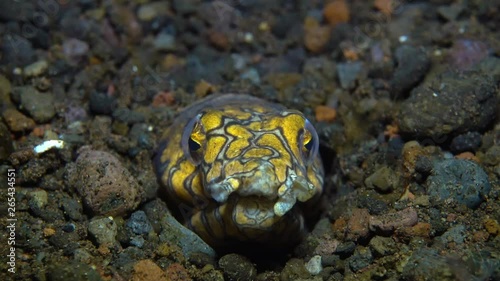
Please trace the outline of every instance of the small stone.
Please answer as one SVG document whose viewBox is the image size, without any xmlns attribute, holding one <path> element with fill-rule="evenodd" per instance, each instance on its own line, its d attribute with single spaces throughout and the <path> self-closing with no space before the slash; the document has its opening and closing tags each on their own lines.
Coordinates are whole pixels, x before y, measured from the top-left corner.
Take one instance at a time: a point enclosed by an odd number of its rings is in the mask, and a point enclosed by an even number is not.
<svg viewBox="0 0 500 281">
<path fill-rule="evenodd" d="M 4 111 L 3 112 L 2 116 L 10 130 L 17 133 L 19 132 L 23 132 L 30 131 L 34 128 L 36 124 L 35 123 L 31 118 L 27 117 L 20 112 L 15 109 L 11 108 L 9 108 Z"/>
<path fill-rule="evenodd" d="M 159 16 L 164 15 L 168 13 L 168 2 L 163 2 L 159 1 L 157 2 L 153 2 L 144 4 L 140 6 L 137 12 L 138 19 L 142 21 L 150 21 L 154 19 Z"/>
<path fill-rule="evenodd" d="M 369 245 L 369 246 L 377 256 L 385 256 L 394 254 L 397 250 L 397 246 L 395 241 L 390 237 L 375 236 L 370 240 Z"/>
<path fill-rule="evenodd" d="M 450 268 L 449 258 L 440 255 L 436 249 L 423 247 L 413 252 L 407 263 L 403 267 L 402 277 L 406 280 L 428 280 L 431 275 L 433 280 L 444 280 L 448 281 L 455 280 L 452 267 Z"/>
<path fill-rule="evenodd" d="M 397 185 L 398 181 L 396 173 L 390 168 L 386 166 L 384 166 L 377 170 L 371 175 L 365 179 L 365 185 L 369 188 L 373 188 L 382 193 L 389 193 L 393 191 Z"/>
<path fill-rule="evenodd" d="M 481 167 L 473 161 L 457 159 L 443 159 L 445 160 L 436 161 L 431 174 L 426 181 L 428 189 L 428 193 L 431 199 L 442 201 L 452 200 L 473 209 L 477 208 L 485 199 L 491 189 L 491 185 L 487 175 Z"/>
<path fill-rule="evenodd" d="M 357 209 L 357 208 L 352 211 L 352 214 L 347 223 L 347 234 L 346 238 L 349 240 L 355 240 L 362 239 L 367 237 L 369 233 L 369 227 L 370 215 L 367 209 Z"/>
<path fill-rule="evenodd" d="M 439 6 L 437 10 L 440 16 L 444 18 L 448 21 L 455 21 L 458 16 L 463 12 L 464 8 L 463 4 L 461 3 L 451 3 L 453 4 Z"/>
<path fill-rule="evenodd" d="M 195 89 L 195 93 L 199 98 L 204 97 L 209 94 L 215 91 L 216 91 L 217 88 L 213 85 L 203 79 L 198 83 L 196 84 Z"/>
<path fill-rule="evenodd" d="M 257 85 L 259 85 L 261 81 L 259 73 L 256 68 L 249 68 L 249 69 L 243 72 L 240 76 L 240 78 L 244 80 L 248 80 L 254 84 Z"/>
<path fill-rule="evenodd" d="M 40 209 L 46 206 L 48 202 L 48 195 L 46 191 L 42 189 L 36 189 L 38 190 L 30 191 L 28 194 L 29 201 L 29 205 L 34 207 Z"/>
<path fill-rule="evenodd" d="M 319 255 L 315 255 L 307 262 L 305 266 L 308 271 L 311 275 L 317 275 L 323 270 L 322 263 L 322 257 Z"/>
<path fill-rule="evenodd" d="M 331 123 L 335 120 L 337 113 L 337 112 L 334 108 L 327 106 L 323 105 L 319 105 L 315 107 L 315 115 L 316 121 L 320 122 L 324 122 Z"/>
<path fill-rule="evenodd" d="M 174 36 L 163 32 L 163 33 L 158 34 L 156 38 L 154 39 L 153 46 L 157 51 L 174 51 L 176 48 L 176 41 Z"/>
<path fill-rule="evenodd" d="M 346 89 L 350 89 L 354 87 L 355 85 L 355 81 L 360 78 L 360 74 L 362 73 L 363 67 L 364 67 L 362 62 L 356 61 L 358 62 L 354 62 L 342 63 L 337 64 L 337 71 L 340 84 L 342 88 Z"/>
<path fill-rule="evenodd" d="M 190 281 L 193 279 L 189 276 L 188 272 L 184 266 L 183 266 L 179 263 L 174 263 L 170 265 L 169 265 L 166 270 L 166 275 L 168 279 L 168 281 Z"/>
<path fill-rule="evenodd" d="M 167 277 L 165 272 L 155 263 L 149 259 L 141 260 L 136 263 L 133 268 L 134 271 L 131 280 L 134 281 L 168 281 L 172 280 Z"/>
<path fill-rule="evenodd" d="M 323 52 L 331 37 L 331 31 L 329 27 L 319 25 L 316 20 L 308 17 L 304 25 L 304 44 L 307 50 L 313 53 L 318 53 Z"/>
<path fill-rule="evenodd" d="M 477 132 L 467 132 L 465 133 L 457 136 L 453 139 L 451 145 L 450 143 L 450 148 L 454 153 L 458 153 L 467 151 L 472 152 L 476 151 L 481 145 L 481 134 Z"/>
<path fill-rule="evenodd" d="M 219 261 L 219 265 L 229 280 L 254 280 L 257 274 L 257 270 L 250 260 L 243 256 L 236 254 L 229 254 L 222 257 Z"/>
<path fill-rule="evenodd" d="M 350 242 L 343 243 L 339 245 L 338 246 L 335 251 L 335 253 L 339 255 L 341 258 L 345 258 L 351 256 L 355 250 L 356 249 L 356 245 L 354 242 L 350 241 Z"/>
<path fill-rule="evenodd" d="M 75 38 L 69 38 L 64 41 L 62 46 L 64 55 L 66 56 L 67 60 L 70 64 L 75 65 L 82 61 L 83 59 L 87 54 L 89 50 L 89 45 L 85 42 Z"/>
<path fill-rule="evenodd" d="M 114 244 L 116 240 L 117 230 L 117 226 L 113 219 L 108 217 L 103 218 L 93 218 L 89 223 L 88 230 L 90 234 L 94 237 L 99 245 L 110 245 Z"/>
<path fill-rule="evenodd" d="M 436 237 L 436 241 L 440 242 L 442 245 L 446 245 L 446 244 L 451 242 L 457 244 L 455 245 L 460 245 L 464 243 L 465 239 L 466 231 L 466 229 L 464 225 L 457 225 L 447 230 L 444 234 L 437 238 Z"/>
<path fill-rule="evenodd" d="M 418 215 L 414 208 L 407 208 L 406 209 L 392 213 L 376 216 L 370 218 L 369 226 L 371 231 L 377 232 L 382 234 L 386 234 L 390 233 L 396 229 L 401 227 L 414 226 L 418 221 Z"/>
<path fill-rule="evenodd" d="M 89 101 L 89 105 L 90 111 L 91 111 L 96 114 L 99 114 L 108 115 L 112 113 L 116 106 L 116 101 L 114 97 L 105 93 L 93 92 L 90 95 Z"/>
<path fill-rule="evenodd" d="M 65 281 L 69 280 L 76 281 L 103 281 L 99 274 L 95 269 L 88 265 L 84 263 L 76 261 L 71 261 L 69 262 L 64 262 L 56 263 L 48 268 L 47 279 L 49 281 Z"/>
<path fill-rule="evenodd" d="M 500 235 L 500 224 L 495 219 L 491 218 L 486 218 L 483 222 L 485 228 L 487 232 L 491 235 L 497 236 Z"/>
<path fill-rule="evenodd" d="M 39 76 L 44 73 L 48 69 L 49 65 L 47 61 L 45 60 L 40 60 L 25 67 L 23 71 L 24 76 L 26 77 L 30 77 Z"/>
<path fill-rule="evenodd" d="M 311 275 L 306 268 L 302 259 L 291 258 L 286 264 L 282 271 L 281 271 L 279 280 L 284 281 L 306 280 L 310 278 L 312 276 Z"/>
<path fill-rule="evenodd" d="M 353 256 L 349 259 L 349 265 L 351 269 L 355 272 L 367 267 L 373 262 L 373 256 L 369 248 L 360 246 L 358 246 L 355 251 Z"/>
<path fill-rule="evenodd" d="M 2 161 L 7 160 L 10 155 L 14 152 L 14 148 L 12 139 L 11 134 L 8 129 L 6 125 L 4 123 L 0 121 L 0 161 Z"/>
<path fill-rule="evenodd" d="M 395 70 L 392 78 L 390 82 L 391 90 L 391 94 L 395 97 L 399 97 L 404 96 L 422 80 L 430 66 L 430 61 L 425 51 L 424 51 L 419 48 L 407 45 L 402 45 L 396 49 L 395 54 L 398 66 Z"/>
<path fill-rule="evenodd" d="M 136 208 L 142 200 L 143 191 L 136 180 L 117 158 L 108 152 L 93 150 L 88 147 L 84 147 L 79 150 L 79 155 L 74 165 L 68 169 L 68 184 L 75 187 L 86 205 L 91 209 L 94 214 L 105 215 L 123 215 Z"/>
<path fill-rule="evenodd" d="M 126 226 L 134 233 L 140 235 L 144 234 L 148 234 L 152 229 L 152 227 L 144 211 L 140 211 L 133 212 L 131 216 L 128 221 L 127 219 Z"/>
<path fill-rule="evenodd" d="M 417 137 L 439 139 L 450 134 L 462 134 L 471 131 L 479 131 L 485 129 L 496 116 L 496 106 L 498 102 L 496 91 L 496 83 L 493 78 L 486 74 L 472 73 L 461 75 L 454 72 L 445 73 L 414 89 L 409 98 L 402 103 L 399 120 L 399 128 L 402 133 Z"/>
<path fill-rule="evenodd" d="M 49 121 L 54 117 L 56 113 L 54 104 L 55 102 L 54 97 L 52 93 L 42 93 L 38 91 L 32 86 L 21 86 L 13 89 L 13 95 L 18 95 L 20 98 L 20 106 L 30 114 L 37 123 L 45 123 Z"/>
<path fill-rule="evenodd" d="M 334 26 L 340 23 L 345 23 L 349 21 L 350 17 L 350 11 L 348 6 L 345 0 L 334 0 L 325 6 L 324 11 L 323 9 L 323 14 L 326 20 L 330 25 Z"/>
</svg>

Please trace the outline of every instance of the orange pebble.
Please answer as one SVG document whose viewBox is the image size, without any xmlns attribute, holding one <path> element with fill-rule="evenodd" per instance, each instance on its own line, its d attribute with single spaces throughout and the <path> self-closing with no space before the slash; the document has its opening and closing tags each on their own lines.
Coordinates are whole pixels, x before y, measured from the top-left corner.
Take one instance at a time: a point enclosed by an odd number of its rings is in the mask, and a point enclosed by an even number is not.
<svg viewBox="0 0 500 281">
<path fill-rule="evenodd" d="M 480 162 L 480 160 L 471 152 L 463 152 L 455 156 L 455 158 L 460 159 L 470 160 L 476 162 Z"/>
<path fill-rule="evenodd" d="M 334 26 L 340 23 L 344 23 L 349 21 L 350 17 L 350 11 L 345 0 L 334 0 L 325 6 L 324 11 L 323 9 L 323 14 L 327 22 L 332 26 Z"/>
<path fill-rule="evenodd" d="M 156 95 L 154 96 L 152 105 L 154 106 L 152 107 L 166 106 L 174 105 L 175 99 L 174 95 L 170 92 L 161 91 Z"/>
<path fill-rule="evenodd" d="M 384 14 L 388 16 L 392 14 L 393 10 L 393 1 L 391 0 L 375 0 L 374 5 L 376 8 Z"/>
<path fill-rule="evenodd" d="M 324 105 L 320 105 L 315 108 L 315 116 L 317 121 L 320 122 L 326 122 L 330 123 L 334 121 L 337 113 L 335 109 Z"/>
</svg>

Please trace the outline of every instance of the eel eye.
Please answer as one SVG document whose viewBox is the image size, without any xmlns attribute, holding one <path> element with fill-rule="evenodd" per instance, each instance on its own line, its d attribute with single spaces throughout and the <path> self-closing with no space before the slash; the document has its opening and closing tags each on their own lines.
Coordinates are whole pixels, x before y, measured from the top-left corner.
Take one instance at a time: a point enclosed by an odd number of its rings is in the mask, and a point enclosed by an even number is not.
<svg viewBox="0 0 500 281">
<path fill-rule="evenodd" d="M 202 143 L 204 139 L 204 132 L 203 127 L 200 123 L 201 114 L 199 114 L 189 121 L 184 130 L 181 139 L 181 144 L 184 155 L 186 155 L 189 161 L 191 161 L 194 165 L 198 165 L 201 161 L 201 153 Z"/>
<path fill-rule="evenodd" d="M 312 163 L 316 157 L 319 149 L 319 141 L 317 133 L 310 121 L 306 119 L 305 123 L 305 127 L 301 135 L 300 140 L 302 147 L 303 156 L 304 160 L 308 165 Z"/>
</svg>

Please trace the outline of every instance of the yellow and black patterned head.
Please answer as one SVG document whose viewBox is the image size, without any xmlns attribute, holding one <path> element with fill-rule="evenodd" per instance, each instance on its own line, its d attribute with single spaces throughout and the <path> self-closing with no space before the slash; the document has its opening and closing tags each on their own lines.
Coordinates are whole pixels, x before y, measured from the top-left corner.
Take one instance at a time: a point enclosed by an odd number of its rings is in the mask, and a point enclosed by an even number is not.
<svg viewBox="0 0 500 281">
<path fill-rule="evenodd" d="M 257 105 L 249 105 L 205 110 L 192 119 L 185 128 L 181 141 L 183 152 L 200 171 L 204 192 L 210 200 L 214 200 L 219 204 L 228 204 L 231 210 L 227 211 L 229 218 L 239 231 L 247 232 L 252 237 L 252 232 L 264 230 L 274 227 L 288 211 L 292 209 L 297 201 L 305 202 L 321 193 L 323 172 L 318 155 L 318 135 L 310 123 L 299 111 L 271 111 Z"/>
</svg>

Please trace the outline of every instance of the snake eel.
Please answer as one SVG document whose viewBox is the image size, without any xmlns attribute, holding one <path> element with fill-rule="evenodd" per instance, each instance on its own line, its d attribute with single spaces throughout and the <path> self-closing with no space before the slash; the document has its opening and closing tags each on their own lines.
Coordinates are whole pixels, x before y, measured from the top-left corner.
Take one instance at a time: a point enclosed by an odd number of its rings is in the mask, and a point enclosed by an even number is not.
<svg viewBox="0 0 500 281">
<path fill-rule="evenodd" d="M 160 183 L 166 190 L 169 208 L 177 210 L 184 224 L 211 246 L 219 247 L 233 243 L 254 243 L 282 247 L 299 242 L 305 231 L 305 216 L 317 203 L 322 191 L 324 172 L 318 152 L 319 142 L 317 133 L 312 125 L 301 112 L 248 95 L 225 94 L 209 96 L 195 103 L 183 110 L 163 135 L 154 159 L 155 170 Z"/>
</svg>

